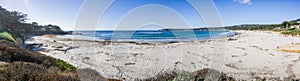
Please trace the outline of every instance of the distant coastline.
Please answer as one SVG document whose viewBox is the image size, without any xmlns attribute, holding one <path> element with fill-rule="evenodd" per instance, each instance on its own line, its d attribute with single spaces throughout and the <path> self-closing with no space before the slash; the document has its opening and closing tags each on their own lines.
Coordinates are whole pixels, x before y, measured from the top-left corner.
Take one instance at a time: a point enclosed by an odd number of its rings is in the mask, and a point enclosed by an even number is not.
<svg viewBox="0 0 300 81">
<path fill-rule="evenodd" d="M 185 29 L 177 29 L 175 30 L 129 30 L 108 30 L 102 31 L 104 30 L 92 31 L 74 31 L 73 34 L 71 34 L 63 35 L 67 38 L 83 39 L 90 40 L 106 41 L 123 42 L 150 42 L 179 42 L 190 41 L 205 40 L 213 38 L 219 38 L 231 36 L 233 36 L 236 34 L 232 31 L 217 30 L 203 31 L 202 31 L 198 29 L 189 30 Z"/>
</svg>

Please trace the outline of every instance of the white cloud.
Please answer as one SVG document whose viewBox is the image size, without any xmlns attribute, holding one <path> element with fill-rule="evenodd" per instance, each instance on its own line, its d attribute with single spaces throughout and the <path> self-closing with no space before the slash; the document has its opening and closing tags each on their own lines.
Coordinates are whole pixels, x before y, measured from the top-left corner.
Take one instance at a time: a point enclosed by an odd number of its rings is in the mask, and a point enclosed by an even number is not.
<svg viewBox="0 0 300 81">
<path fill-rule="evenodd" d="M 233 0 L 236 2 L 243 4 L 247 4 L 251 5 L 252 4 L 251 0 Z"/>
</svg>

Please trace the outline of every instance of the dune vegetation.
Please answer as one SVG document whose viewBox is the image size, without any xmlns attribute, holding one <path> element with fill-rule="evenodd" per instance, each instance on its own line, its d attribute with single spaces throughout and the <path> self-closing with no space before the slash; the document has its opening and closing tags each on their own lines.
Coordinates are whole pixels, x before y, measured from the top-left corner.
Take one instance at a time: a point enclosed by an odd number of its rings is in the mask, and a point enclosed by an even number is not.
<svg viewBox="0 0 300 81">
<path fill-rule="evenodd" d="M 300 19 L 295 19 L 297 20 L 285 21 L 280 24 L 271 24 L 267 25 L 255 24 L 242 25 L 230 26 L 225 27 L 226 29 L 231 30 L 249 30 L 254 31 L 252 30 L 259 31 L 272 31 L 279 32 L 284 35 L 289 35 L 296 36 L 300 35 L 300 28 L 299 30 L 300 22 L 299 24 L 300 20 Z"/>
<path fill-rule="evenodd" d="M 289 35 L 296 36 L 300 35 L 300 29 L 295 28 L 292 28 L 288 29 L 284 31 L 280 32 L 284 35 Z"/>
<path fill-rule="evenodd" d="M 1 34 L 0 32 L 0 39 L 8 40 L 9 41 L 16 43 L 16 41 L 14 37 L 10 34 L 6 32 L 2 32 Z"/>
<path fill-rule="evenodd" d="M 66 81 L 70 80 L 75 81 L 79 81 L 79 79 L 76 72 L 76 67 L 62 61 L 56 61 L 60 59 L 56 59 L 36 52 L 25 49 L 20 48 L 13 43 L 8 41 L 2 40 L 0 42 L 0 61 L 5 62 L 5 63 L 0 64 L 0 80 L 3 81 L 37 81 L 35 80 L 44 81 L 54 80 L 57 81 Z M 60 67 L 63 66 L 65 67 Z"/>
</svg>

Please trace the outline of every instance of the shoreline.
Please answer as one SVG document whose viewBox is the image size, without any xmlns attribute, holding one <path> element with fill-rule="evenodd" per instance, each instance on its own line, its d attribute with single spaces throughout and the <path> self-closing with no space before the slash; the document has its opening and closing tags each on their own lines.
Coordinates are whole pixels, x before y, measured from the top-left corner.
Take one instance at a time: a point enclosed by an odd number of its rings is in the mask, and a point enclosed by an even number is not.
<svg viewBox="0 0 300 81">
<path fill-rule="evenodd" d="M 127 32 L 119 30 L 117 30 L 113 32 L 113 30 L 108 30 L 110 31 L 104 31 L 98 36 L 90 35 L 91 31 L 81 31 L 83 32 L 78 31 L 79 34 L 76 33 L 72 35 L 65 35 L 61 38 L 68 38 L 78 40 L 96 41 L 103 42 L 108 42 L 129 43 L 173 43 L 184 42 L 197 41 L 201 41 L 205 40 L 222 38 L 226 37 L 230 37 L 235 35 L 235 33 L 229 30 L 223 31 L 223 32 L 215 30 L 210 32 L 200 31 L 191 32 L 183 30 L 179 32 L 175 31 L 168 31 L 164 32 L 157 30 L 148 30 L 132 31 L 133 32 L 137 32 L 131 35 L 133 36 L 124 35 L 121 33 L 130 33 L 131 31 L 132 30 L 126 30 Z M 173 33 L 176 33 L 176 32 L 178 33 L 173 35 Z M 172 35 L 169 34 L 171 33 Z"/>
<path fill-rule="evenodd" d="M 296 53 L 282 52 L 277 49 L 275 44 L 282 46 L 289 45 L 289 39 L 293 39 L 296 41 L 300 42 L 300 38 L 292 37 L 284 37 L 274 33 L 267 32 L 241 31 L 236 31 L 242 33 L 233 37 L 235 40 L 231 41 L 227 41 L 227 38 L 215 39 L 211 39 L 203 41 L 183 42 L 164 44 L 148 44 L 126 43 L 109 43 L 101 41 L 92 41 L 76 40 L 70 41 L 70 39 L 64 38 L 60 38 L 60 36 L 49 37 L 45 36 L 41 36 L 33 37 L 32 42 L 44 44 L 40 47 L 45 49 L 40 51 L 40 53 L 64 60 L 80 68 L 91 68 L 96 70 L 105 77 L 114 78 L 126 78 L 126 80 L 131 80 L 135 78 L 148 78 L 155 75 L 163 69 L 164 71 L 178 69 L 176 70 L 194 71 L 206 68 L 210 68 L 218 70 L 237 79 L 254 79 L 255 77 L 278 78 L 282 79 L 286 77 L 293 76 L 293 78 L 300 78 L 300 71 L 297 71 L 295 67 L 299 66 L 296 61 L 300 55 Z M 213 62 L 218 60 L 217 54 L 214 54 L 218 47 L 218 46 L 225 46 L 224 51 L 224 58 L 223 62 Z M 221 68 L 215 68 L 210 65 L 215 63 L 222 63 Z M 79 48 L 69 49 L 65 55 L 63 50 L 65 50 L 69 47 L 77 47 Z M 285 70 L 283 71 L 276 71 L 278 70 Z"/>
</svg>

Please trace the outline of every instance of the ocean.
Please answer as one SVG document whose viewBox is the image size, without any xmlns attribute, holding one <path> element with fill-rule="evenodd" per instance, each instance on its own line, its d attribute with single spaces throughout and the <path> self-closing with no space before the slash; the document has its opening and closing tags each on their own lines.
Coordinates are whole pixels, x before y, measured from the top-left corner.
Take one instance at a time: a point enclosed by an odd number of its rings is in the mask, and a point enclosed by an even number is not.
<svg viewBox="0 0 300 81">
<path fill-rule="evenodd" d="M 180 41 L 184 41 L 203 40 L 215 38 L 219 38 L 231 36 L 235 35 L 236 34 L 232 31 L 227 31 L 229 30 L 223 31 L 210 31 L 190 30 L 179 30 L 171 31 L 151 30 L 138 30 L 134 31 L 126 30 L 113 31 L 107 30 L 100 30 L 96 31 L 74 31 L 72 35 L 64 35 L 65 37 L 70 38 L 79 39 L 92 40 L 111 41 L 126 41 L 145 42 L 161 42 Z"/>
</svg>

